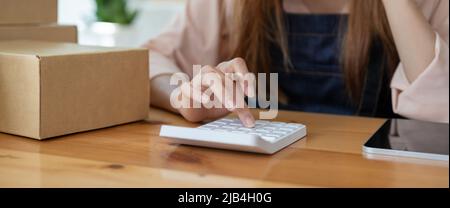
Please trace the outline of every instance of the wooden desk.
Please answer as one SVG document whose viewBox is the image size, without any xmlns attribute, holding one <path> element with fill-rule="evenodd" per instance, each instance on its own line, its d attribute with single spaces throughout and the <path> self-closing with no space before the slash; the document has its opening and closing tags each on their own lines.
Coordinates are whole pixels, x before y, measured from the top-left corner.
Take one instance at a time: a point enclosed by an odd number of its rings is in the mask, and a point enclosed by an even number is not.
<svg viewBox="0 0 450 208">
<path fill-rule="evenodd" d="M 379 119 L 347 117 L 291 112 L 280 112 L 279 121 L 298 122 L 308 125 L 308 137 L 295 143 L 289 147 L 272 156 L 176 145 L 168 143 L 165 139 L 158 137 L 161 124 L 196 126 L 172 114 L 152 108 L 147 121 L 140 122 L 43 141 L 38 141 L 0 133 L 0 187 L 449 187 L 449 163 L 423 160 L 390 158 L 369 159 L 362 154 L 361 146 L 384 121 Z"/>
</svg>

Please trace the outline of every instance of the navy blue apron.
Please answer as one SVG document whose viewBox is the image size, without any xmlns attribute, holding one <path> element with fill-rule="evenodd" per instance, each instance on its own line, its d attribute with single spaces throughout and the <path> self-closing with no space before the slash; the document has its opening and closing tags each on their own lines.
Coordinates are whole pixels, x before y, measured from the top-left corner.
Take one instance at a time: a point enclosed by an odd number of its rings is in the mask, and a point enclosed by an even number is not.
<svg viewBox="0 0 450 208">
<path fill-rule="evenodd" d="M 288 98 L 288 104 L 279 103 L 280 109 L 333 114 L 369 116 L 374 117 L 396 117 L 392 111 L 391 98 L 391 93 L 389 85 L 390 81 L 385 69 L 384 54 L 379 42 L 375 42 L 370 54 L 369 66 L 366 75 L 361 101 L 357 103 L 352 102 L 346 90 L 340 59 L 341 52 L 342 36 L 345 32 L 348 17 L 344 15 L 324 15 L 286 14 L 286 28 L 291 65 L 288 70 L 283 61 L 281 50 L 277 47 L 272 50 L 273 64 L 272 72 L 277 72 L 279 76 L 279 86 L 281 90 Z"/>
</svg>

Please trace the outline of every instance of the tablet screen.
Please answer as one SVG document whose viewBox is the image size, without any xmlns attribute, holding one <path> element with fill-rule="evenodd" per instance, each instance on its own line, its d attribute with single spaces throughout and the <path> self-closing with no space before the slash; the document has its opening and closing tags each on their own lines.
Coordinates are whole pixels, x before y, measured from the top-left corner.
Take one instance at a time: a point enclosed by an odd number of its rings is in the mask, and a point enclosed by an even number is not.
<svg viewBox="0 0 450 208">
<path fill-rule="evenodd" d="M 433 123 L 420 121 L 397 119 L 393 119 L 387 121 L 374 135 L 365 145 L 367 147 L 380 149 L 384 149 L 404 151 L 445 155 L 449 154 L 449 124 Z"/>
</svg>

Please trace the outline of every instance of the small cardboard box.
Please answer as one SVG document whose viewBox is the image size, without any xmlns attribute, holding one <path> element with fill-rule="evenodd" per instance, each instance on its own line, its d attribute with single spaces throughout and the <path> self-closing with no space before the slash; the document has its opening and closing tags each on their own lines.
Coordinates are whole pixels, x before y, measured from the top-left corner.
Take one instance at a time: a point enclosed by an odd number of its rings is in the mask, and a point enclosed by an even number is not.
<svg viewBox="0 0 450 208">
<path fill-rule="evenodd" d="M 50 23 L 56 23 L 58 14 L 57 13 L 57 0 L 0 0 L 0 24 L 27 24 Z"/>
<path fill-rule="evenodd" d="M 77 26 L 62 25 L 50 24 L 46 24 L 44 25 L 6 25 L 0 26 L 0 41 L 11 40 L 34 40 L 45 41 L 66 42 L 77 43 Z"/>
<path fill-rule="evenodd" d="M 81 46 L 76 44 L 35 41 L 2 41 L 0 45 L 0 132 L 8 133 L 38 139 L 44 139 L 79 132 L 117 125 L 145 119 L 149 109 L 149 91 L 148 50 L 141 49 L 110 48 Z"/>
</svg>

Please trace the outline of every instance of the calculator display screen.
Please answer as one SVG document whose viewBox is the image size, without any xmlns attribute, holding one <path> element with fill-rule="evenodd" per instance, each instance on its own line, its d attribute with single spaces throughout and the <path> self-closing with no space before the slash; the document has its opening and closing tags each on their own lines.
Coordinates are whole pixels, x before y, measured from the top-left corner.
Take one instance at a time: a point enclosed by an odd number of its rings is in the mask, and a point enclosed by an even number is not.
<svg viewBox="0 0 450 208">
<path fill-rule="evenodd" d="M 447 155 L 449 154 L 449 124 L 434 123 L 410 120 L 397 119 L 393 119 L 387 121 L 369 140 L 365 145 L 367 147 L 382 149 L 389 149 L 393 150 L 406 151 Z"/>
</svg>

